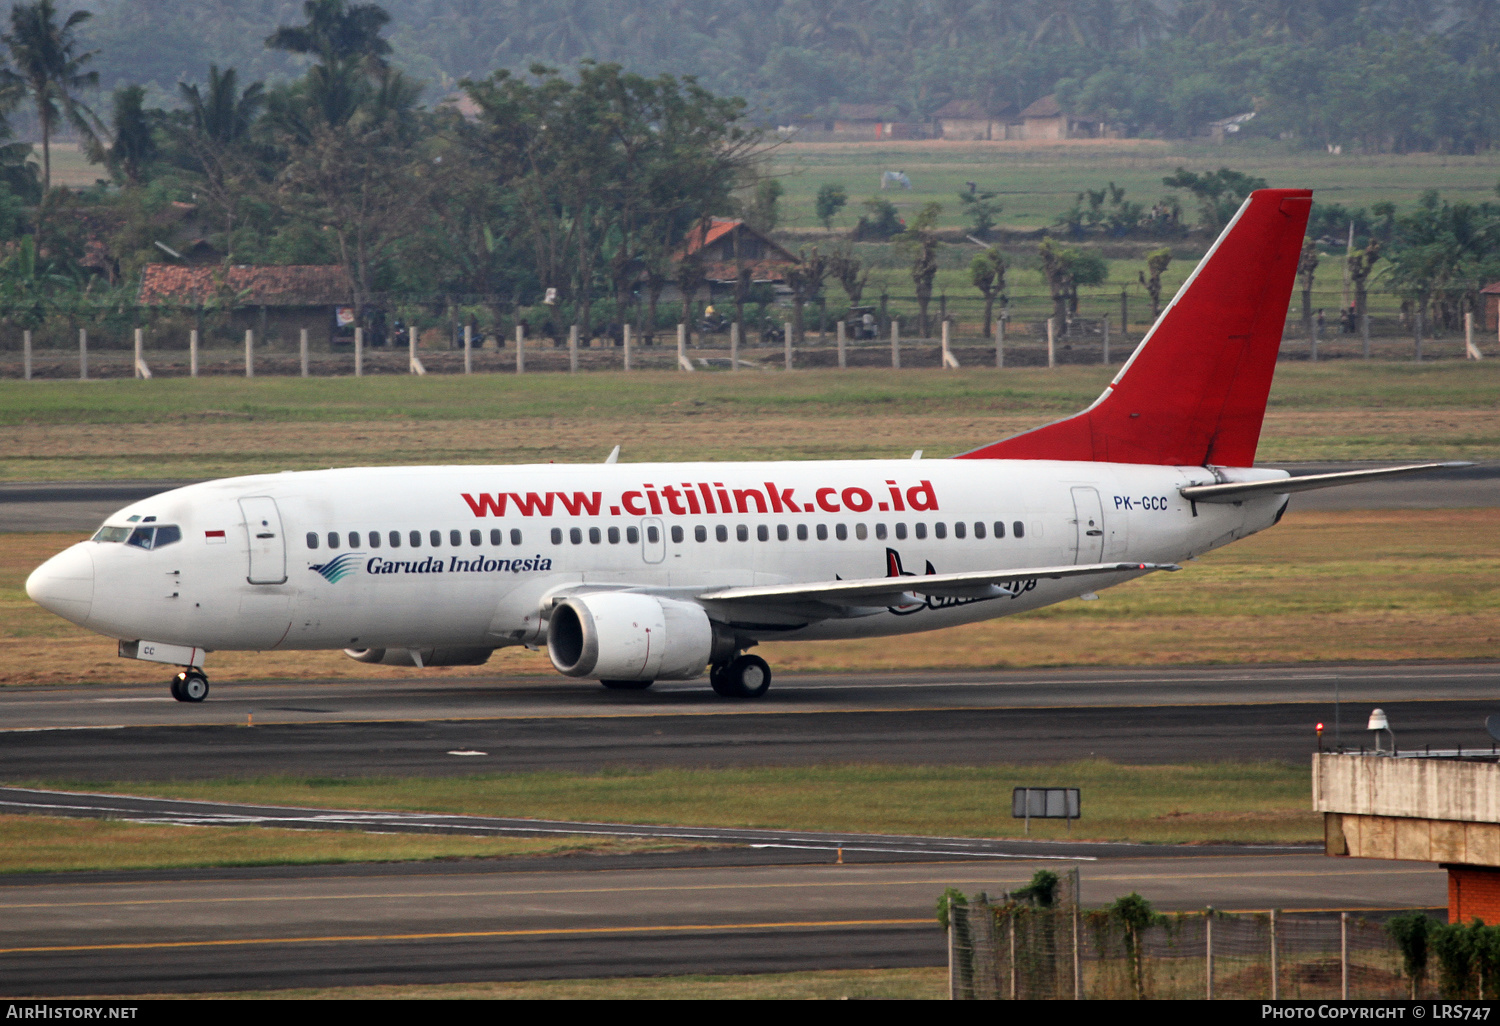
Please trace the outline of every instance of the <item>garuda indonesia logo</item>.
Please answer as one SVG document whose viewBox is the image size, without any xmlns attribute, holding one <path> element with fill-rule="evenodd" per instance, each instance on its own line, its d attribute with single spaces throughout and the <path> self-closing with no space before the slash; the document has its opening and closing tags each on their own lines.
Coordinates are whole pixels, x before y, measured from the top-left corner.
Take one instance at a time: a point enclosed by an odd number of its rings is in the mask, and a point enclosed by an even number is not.
<svg viewBox="0 0 1500 1026">
<path fill-rule="evenodd" d="M 319 565 L 313 565 L 309 569 L 320 574 L 330 583 L 336 583 L 345 577 L 357 572 L 364 553 L 349 552 L 340 555 L 326 563 Z"/>
</svg>

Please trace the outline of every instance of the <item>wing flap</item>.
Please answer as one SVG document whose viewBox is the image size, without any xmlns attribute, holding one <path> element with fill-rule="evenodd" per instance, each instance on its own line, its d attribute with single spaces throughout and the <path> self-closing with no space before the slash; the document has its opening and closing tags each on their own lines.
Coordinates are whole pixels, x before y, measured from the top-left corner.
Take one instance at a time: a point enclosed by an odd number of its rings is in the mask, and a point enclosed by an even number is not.
<svg viewBox="0 0 1500 1026">
<path fill-rule="evenodd" d="M 1027 581 L 1181 569 L 1173 564 L 1122 562 L 940 574 L 759 586 L 729 587 L 701 593 L 696 597 L 703 602 L 726 602 L 771 605 L 814 603 L 837 607 L 882 607 L 912 603 L 922 598 L 990 598 L 1014 593 L 1015 587 Z"/>
<path fill-rule="evenodd" d="M 1450 469 L 1472 466 L 1472 462 L 1451 461 L 1407 465 L 1385 468 L 1308 475 L 1250 482 L 1238 482 L 1184 486 L 1179 490 L 1181 495 L 1190 501 L 1204 503 L 1232 503 L 1259 496 L 1300 492 L 1363 482 L 1439 469 Z"/>
</svg>

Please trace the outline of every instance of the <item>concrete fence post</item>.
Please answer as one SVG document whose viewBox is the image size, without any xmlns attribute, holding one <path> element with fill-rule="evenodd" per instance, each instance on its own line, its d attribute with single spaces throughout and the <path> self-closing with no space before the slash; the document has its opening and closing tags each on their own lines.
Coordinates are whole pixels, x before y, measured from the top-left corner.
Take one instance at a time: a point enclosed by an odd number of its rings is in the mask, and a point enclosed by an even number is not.
<svg viewBox="0 0 1500 1026">
<path fill-rule="evenodd" d="M 1102 319 L 1102 348 L 1101 363 L 1107 366 L 1110 362 L 1110 319 L 1108 314 L 1105 314 Z"/>
<path fill-rule="evenodd" d="M 362 327 L 356 327 L 354 334 L 354 373 L 356 377 L 362 377 L 363 349 L 363 331 Z"/>
<path fill-rule="evenodd" d="M 1270 963 L 1270 1000 L 1279 1000 L 1278 936 L 1277 927 L 1278 918 L 1276 909 L 1271 909 L 1269 915 Z"/>
<path fill-rule="evenodd" d="M 901 365 L 900 358 L 900 333 L 899 320 L 893 316 L 891 323 L 891 345 L 892 369 L 900 369 Z"/>
<path fill-rule="evenodd" d="M 31 329 L 23 331 L 23 370 L 24 380 L 30 381 L 32 377 L 32 340 L 33 338 Z"/>
<path fill-rule="evenodd" d="M 524 324 L 517 323 L 515 332 L 516 348 L 516 374 L 524 374 L 525 362 L 525 328 Z"/>
<path fill-rule="evenodd" d="M 1349 914 L 1345 912 L 1340 912 L 1340 954 L 1341 976 L 1341 999 L 1347 1001 L 1349 997 L 1348 927 Z"/>
<path fill-rule="evenodd" d="M 1006 319 L 1003 315 L 996 320 L 995 365 L 997 369 L 1004 368 L 1004 350 Z"/>
<path fill-rule="evenodd" d="M 1360 314 L 1359 318 L 1362 337 L 1362 357 L 1367 360 L 1371 358 L 1371 346 L 1369 316 L 1367 311 Z"/>
<path fill-rule="evenodd" d="M 308 329 L 302 328 L 299 334 L 299 348 L 300 376 L 305 378 L 310 376 L 310 350 Z"/>
<path fill-rule="evenodd" d="M 683 371 L 687 357 L 685 352 L 687 341 L 687 325 L 680 322 L 677 326 L 677 353 L 678 369 Z"/>
<path fill-rule="evenodd" d="M 579 334 L 579 325 L 575 323 L 569 326 L 568 346 L 569 350 L 569 373 L 577 373 L 579 365 L 578 358 Z"/>
<path fill-rule="evenodd" d="M 1056 326 L 1056 318 L 1052 317 L 1047 319 L 1047 366 L 1050 369 L 1055 367 L 1055 348 Z"/>
<path fill-rule="evenodd" d="M 1415 362 L 1421 362 L 1423 358 L 1423 340 L 1424 320 L 1423 311 L 1419 305 L 1415 313 L 1414 319 L 1415 335 L 1415 352 L 1414 356 Z"/>
<path fill-rule="evenodd" d="M 737 321 L 730 325 L 730 371 L 737 371 L 739 362 L 740 332 L 740 323 Z"/>
<path fill-rule="evenodd" d="M 150 378 L 150 372 L 144 359 L 144 334 L 143 329 L 138 327 L 134 331 L 134 375 L 137 379 Z"/>
<path fill-rule="evenodd" d="M 632 333 L 631 326 L 627 323 L 622 326 L 623 356 L 623 369 L 630 372 L 633 368 L 632 363 Z"/>
<path fill-rule="evenodd" d="M 253 329 L 247 329 L 245 333 L 245 378 L 254 378 L 254 333 Z"/>
<path fill-rule="evenodd" d="M 87 329 L 79 329 L 79 354 L 80 380 L 88 380 L 88 366 Z"/>
<path fill-rule="evenodd" d="M 846 356 L 846 323 L 844 318 L 840 318 L 837 324 L 837 361 L 839 369 L 846 369 L 847 365 Z"/>
<path fill-rule="evenodd" d="M 471 323 L 464 324 L 463 341 L 464 369 L 464 374 L 468 375 L 472 374 L 472 359 L 473 327 Z"/>
<path fill-rule="evenodd" d="M 1476 361 L 1482 359 L 1482 354 L 1474 342 L 1473 334 L 1474 316 L 1472 312 L 1465 312 L 1465 341 L 1467 358 Z"/>
<path fill-rule="evenodd" d="M 195 378 L 199 377 L 199 332 L 196 328 L 190 330 L 190 377 Z"/>
<path fill-rule="evenodd" d="M 784 369 L 788 371 L 793 370 L 793 333 L 791 321 L 784 322 L 783 332 L 784 338 Z"/>
<path fill-rule="evenodd" d="M 1205 1000 L 1213 1000 L 1214 968 L 1213 923 L 1213 909 L 1210 905 L 1205 912 Z"/>
</svg>

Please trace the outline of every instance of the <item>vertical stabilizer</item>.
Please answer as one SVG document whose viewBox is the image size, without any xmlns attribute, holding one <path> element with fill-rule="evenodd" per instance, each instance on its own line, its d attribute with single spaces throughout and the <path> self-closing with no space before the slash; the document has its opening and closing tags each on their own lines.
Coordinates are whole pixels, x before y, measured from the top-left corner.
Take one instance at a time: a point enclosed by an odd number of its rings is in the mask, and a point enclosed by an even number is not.
<svg viewBox="0 0 1500 1026">
<path fill-rule="evenodd" d="M 1039 459 L 1169 465 L 1250 466 L 1254 458 L 1311 204 L 1311 190 L 1269 189 L 1252 193 L 1103 394 L 1084 412 L 963 454 L 958 458 Z"/>
</svg>

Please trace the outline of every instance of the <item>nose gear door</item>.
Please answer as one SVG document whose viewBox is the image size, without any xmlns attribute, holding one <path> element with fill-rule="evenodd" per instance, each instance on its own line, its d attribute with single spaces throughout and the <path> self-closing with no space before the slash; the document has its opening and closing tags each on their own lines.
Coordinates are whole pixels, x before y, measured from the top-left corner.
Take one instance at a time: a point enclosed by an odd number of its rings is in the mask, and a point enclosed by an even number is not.
<svg viewBox="0 0 1500 1026">
<path fill-rule="evenodd" d="M 1103 510 L 1098 491 L 1091 487 L 1073 487 L 1071 491 L 1075 508 L 1076 523 L 1075 564 L 1088 564 L 1102 562 L 1105 539 Z"/>
<path fill-rule="evenodd" d="M 247 529 L 249 548 L 248 582 L 252 584 L 281 584 L 287 581 L 285 543 L 279 511 L 274 499 L 270 497 L 246 497 L 239 500 Z"/>
</svg>

